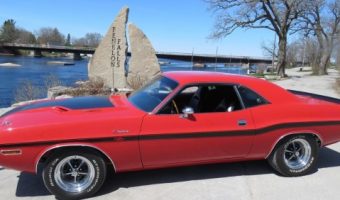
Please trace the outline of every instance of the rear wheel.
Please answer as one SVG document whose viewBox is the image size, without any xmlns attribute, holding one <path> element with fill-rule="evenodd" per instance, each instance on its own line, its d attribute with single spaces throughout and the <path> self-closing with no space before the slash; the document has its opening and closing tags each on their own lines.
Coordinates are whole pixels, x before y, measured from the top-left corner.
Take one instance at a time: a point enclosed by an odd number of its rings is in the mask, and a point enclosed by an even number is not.
<svg viewBox="0 0 340 200">
<path fill-rule="evenodd" d="M 100 189 L 104 182 L 106 177 L 106 165 L 104 160 L 101 156 L 91 152 L 60 152 L 53 156 L 48 162 L 46 166 L 43 171 L 43 177 L 44 183 L 47 189 L 59 199 L 80 199 L 89 197 L 93 195 Z"/>
<path fill-rule="evenodd" d="M 272 167 L 281 174 L 285 176 L 301 176 L 312 172 L 316 169 L 316 165 L 318 154 L 319 147 L 317 142 L 314 138 L 309 136 L 302 135 L 300 136 L 294 136 L 284 140 L 278 144 L 274 151 L 268 159 L 269 162 Z"/>
</svg>

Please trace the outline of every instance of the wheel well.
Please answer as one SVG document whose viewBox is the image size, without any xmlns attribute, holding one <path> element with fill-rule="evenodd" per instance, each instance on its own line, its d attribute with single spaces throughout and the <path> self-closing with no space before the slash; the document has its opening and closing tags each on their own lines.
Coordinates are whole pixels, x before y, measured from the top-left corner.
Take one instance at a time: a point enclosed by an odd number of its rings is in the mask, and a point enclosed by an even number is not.
<svg viewBox="0 0 340 200">
<path fill-rule="evenodd" d="M 49 158 L 50 158 L 57 153 L 63 152 L 66 151 L 72 151 L 77 152 L 75 151 L 88 152 L 93 153 L 98 155 L 102 157 L 107 165 L 111 168 L 112 168 L 115 173 L 115 166 L 113 162 L 105 153 L 98 149 L 93 147 L 87 146 L 61 146 L 63 147 L 58 147 L 50 149 L 47 151 L 42 155 L 37 163 L 36 173 L 37 172 L 38 172 L 40 167 L 44 165 Z"/>
<path fill-rule="evenodd" d="M 268 158 L 282 142 L 294 136 L 303 136 L 312 137 L 317 143 L 320 148 L 322 145 L 322 141 L 320 137 L 316 134 L 312 133 L 294 133 L 292 134 L 286 135 L 278 140 L 273 147 L 269 153 L 266 158 Z"/>
</svg>

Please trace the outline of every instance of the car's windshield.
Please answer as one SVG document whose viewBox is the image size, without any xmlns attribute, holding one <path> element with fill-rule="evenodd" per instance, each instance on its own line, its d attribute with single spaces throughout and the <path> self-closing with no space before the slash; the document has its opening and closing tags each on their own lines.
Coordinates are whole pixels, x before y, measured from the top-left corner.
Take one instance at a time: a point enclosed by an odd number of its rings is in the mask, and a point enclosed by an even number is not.
<svg viewBox="0 0 340 200">
<path fill-rule="evenodd" d="M 146 112 L 151 112 L 158 105 L 177 87 L 178 83 L 175 81 L 163 76 L 160 76 L 152 81 L 142 88 L 132 93 L 128 98 L 130 102 L 140 109 Z"/>
</svg>

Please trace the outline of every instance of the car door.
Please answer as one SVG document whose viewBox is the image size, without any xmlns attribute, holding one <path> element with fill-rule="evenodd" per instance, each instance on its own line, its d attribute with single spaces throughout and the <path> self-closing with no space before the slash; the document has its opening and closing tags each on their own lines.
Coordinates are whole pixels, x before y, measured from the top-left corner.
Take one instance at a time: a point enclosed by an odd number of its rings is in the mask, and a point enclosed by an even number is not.
<svg viewBox="0 0 340 200">
<path fill-rule="evenodd" d="M 247 109 L 239 108 L 241 109 L 230 112 L 200 112 L 184 117 L 183 114 L 150 114 L 145 117 L 141 128 L 140 143 L 140 147 L 141 155 L 144 166 L 154 166 L 171 165 L 211 161 L 215 161 L 242 158 L 246 156 L 250 150 L 253 139 L 253 133 L 254 125 L 251 114 Z"/>
</svg>

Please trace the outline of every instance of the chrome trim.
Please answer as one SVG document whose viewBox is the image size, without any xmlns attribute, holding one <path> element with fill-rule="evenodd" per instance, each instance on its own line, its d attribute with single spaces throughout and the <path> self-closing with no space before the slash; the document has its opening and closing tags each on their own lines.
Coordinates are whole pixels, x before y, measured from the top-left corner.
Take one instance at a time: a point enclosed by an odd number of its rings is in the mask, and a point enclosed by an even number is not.
<svg viewBox="0 0 340 200">
<path fill-rule="evenodd" d="M 93 182 L 95 178 L 95 167 L 88 158 L 78 155 L 70 156 L 63 159 L 57 164 L 53 174 L 56 184 L 64 191 L 72 193 L 78 193 L 82 192 L 90 187 Z M 74 162 L 78 160 L 80 163 Z"/>
<path fill-rule="evenodd" d="M 115 172 L 116 172 L 116 168 L 115 164 L 111 158 L 102 150 L 98 147 L 88 144 L 78 143 L 75 143 L 71 144 L 57 145 L 46 149 L 41 153 L 39 155 L 37 160 L 36 158 L 35 165 L 36 165 L 35 170 L 36 168 L 35 173 L 38 173 L 38 165 L 42 157 L 48 152 L 55 149 L 66 147 L 87 147 L 92 148 L 96 150 L 97 150 L 105 155 L 110 161 L 113 167 Z"/>
<path fill-rule="evenodd" d="M 239 120 L 238 121 L 238 125 L 241 126 L 246 126 L 247 124 L 247 120 L 241 119 Z"/>
<path fill-rule="evenodd" d="M 307 166 L 310 162 L 312 155 L 312 148 L 308 141 L 302 138 L 296 138 L 287 143 L 284 147 L 284 152 L 283 159 L 284 157 L 284 162 L 290 169 L 294 170 L 298 170 L 302 169 Z"/>
<path fill-rule="evenodd" d="M 194 112 L 193 108 L 189 107 L 185 107 L 182 111 L 182 114 L 180 114 L 180 118 L 187 118 L 192 115 L 194 114 Z"/>
<path fill-rule="evenodd" d="M 113 133 L 123 134 L 124 133 L 129 133 L 129 130 L 121 129 L 117 129 L 119 130 L 113 130 Z"/>
<path fill-rule="evenodd" d="M 267 155 L 266 154 L 265 159 L 267 159 L 269 157 L 276 146 L 282 139 L 288 136 L 295 135 L 313 135 L 317 136 L 320 141 L 320 146 L 323 146 L 323 142 L 324 144 L 322 137 L 318 134 L 312 131 L 302 131 L 300 132 L 294 132 L 288 133 L 279 137 L 271 148 L 271 149 Z"/>
<path fill-rule="evenodd" d="M 171 100 L 178 94 L 183 90 L 191 86 L 198 86 L 215 85 L 232 86 L 236 94 L 239 98 L 242 108 L 241 110 L 247 109 L 242 104 L 242 99 L 237 89 L 234 88 L 240 86 L 247 88 L 257 94 L 259 94 L 252 89 L 249 89 L 248 87 L 238 84 L 240 83 L 230 82 L 203 82 L 195 83 L 195 82 L 183 84 L 183 85 L 179 82 L 175 81 L 179 84 L 178 85 L 160 104 L 155 107 L 153 111 L 148 114 L 158 114 L 159 111 Z M 258 95 L 260 96 L 269 103 L 271 103 L 265 99 L 262 95 Z M 173 79 L 169 78 L 172 80 L 175 80 Z"/>
<path fill-rule="evenodd" d="M 245 105 L 241 96 L 239 92 L 238 87 L 240 87 L 240 85 L 234 85 L 233 87 L 237 95 L 243 109 L 246 109 Z"/>
</svg>

